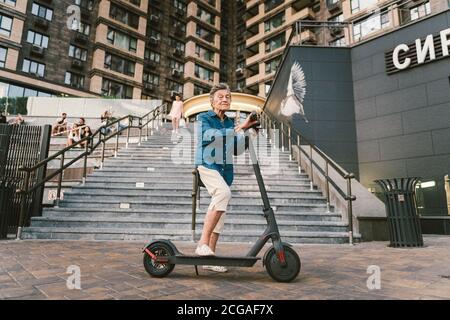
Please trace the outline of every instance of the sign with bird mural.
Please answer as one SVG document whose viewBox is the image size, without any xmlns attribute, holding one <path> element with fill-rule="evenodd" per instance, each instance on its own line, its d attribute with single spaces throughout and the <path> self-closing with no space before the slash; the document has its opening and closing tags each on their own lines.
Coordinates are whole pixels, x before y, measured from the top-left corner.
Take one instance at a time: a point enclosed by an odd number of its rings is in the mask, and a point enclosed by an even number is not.
<svg viewBox="0 0 450 320">
<path fill-rule="evenodd" d="M 300 64 L 296 61 L 292 66 L 290 73 L 289 78 L 288 84 L 286 90 L 286 96 L 281 103 L 280 107 L 279 112 L 282 116 L 290 118 L 295 114 L 298 114 L 304 119 L 305 123 L 309 123 L 304 110 L 303 104 L 306 93 L 306 84 L 305 75 Z"/>
</svg>

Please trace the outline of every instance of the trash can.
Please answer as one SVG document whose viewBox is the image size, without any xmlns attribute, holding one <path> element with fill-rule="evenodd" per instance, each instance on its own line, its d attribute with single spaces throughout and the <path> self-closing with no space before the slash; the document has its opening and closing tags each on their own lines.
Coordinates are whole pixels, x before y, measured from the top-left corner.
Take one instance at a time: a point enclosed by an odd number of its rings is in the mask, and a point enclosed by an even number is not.
<svg viewBox="0 0 450 320">
<path fill-rule="evenodd" d="M 11 207 L 11 203 L 14 197 L 14 191 L 12 183 L 8 179 L 0 180 L 0 239 L 5 239 L 7 238 L 9 223 L 9 218 Z"/>
<path fill-rule="evenodd" d="M 389 230 L 390 242 L 391 247 L 423 247 L 423 239 L 419 217 L 417 211 L 415 192 L 415 188 L 420 178 L 408 178 L 388 179 L 376 180 L 375 182 L 382 187 L 384 193 L 387 212 L 387 221 Z"/>
</svg>

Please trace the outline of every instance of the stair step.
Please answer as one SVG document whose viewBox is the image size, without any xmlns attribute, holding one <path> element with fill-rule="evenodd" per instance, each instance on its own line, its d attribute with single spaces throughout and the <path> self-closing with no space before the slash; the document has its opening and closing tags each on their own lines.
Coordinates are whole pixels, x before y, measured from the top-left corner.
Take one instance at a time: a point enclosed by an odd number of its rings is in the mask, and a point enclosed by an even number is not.
<svg viewBox="0 0 450 320">
<path fill-rule="evenodd" d="M 36 217 L 32 219 L 33 227 L 38 227 L 79 228 L 83 227 L 104 229 L 102 228 L 150 229 L 165 228 L 163 229 L 174 228 L 181 230 L 191 230 L 191 219 L 187 218 L 186 219 L 174 218 L 170 219 L 166 218 L 113 218 L 109 217 L 107 218 L 93 217 L 89 218 L 75 217 Z M 319 221 L 299 221 L 279 220 L 278 225 L 280 232 L 289 231 L 321 231 L 342 232 L 346 232 L 346 225 L 341 222 Z M 226 222 L 226 230 L 255 230 L 264 231 L 267 226 L 265 219 L 253 220 L 242 220 L 231 217 L 227 217 Z M 196 224 L 198 230 L 202 230 L 203 226 L 203 220 L 199 220 Z"/>
<path fill-rule="evenodd" d="M 53 239 L 76 240 L 121 240 L 150 241 L 158 239 L 169 239 L 173 241 L 189 241 L 192 239 L 191 230 L 163 229 L 103 229 L 99 230 L 95 228 L 38 228 L 30 227 L 24 229 L 23 239 Z M 281 235 L 283 241 L 295 244 L 296 243 L 348 243 L 348 232 L 309 232 L 287 231 Z M 221 242 L 254 242 L 262 234 L 257 231 L 224 231 L 221 235 Z M 361 236 L 353 235 L 357 239 Z"/>
<path fill-rule="evenodd" d="M 59 207 L 61 208 L 48 208 L 43 211 L 43 217 L 78 217 L 116 217 L 145 218 L 150 216 L 156 218 L 165 218 L 169 219 L 174 218 L 192 218 L 191 208 L 181 207 L 183 208 L 160 208 L 138 209 L 129 210 L 125 209 L 103 208 L 92 208 L 88 210 L 78 211 L 71 208 Z M 275 212 L 276 220 L 306 221 L 341 221 L 341 215 L 333 212 L 326 213 L 325 210 L 316 212 L 310 211 L 299 212 L 294 211 L 286 212 L 280 209 Z M 258 210 L 248 211 L 236 210 L 227 212 L 228 216 L 238 219 L 242 219 L 256 217 L 263 217 L 262 209 Z M 204 218 L 207 207 L 205 206 L 197 210 L 197 222 Z"/>
</svg>

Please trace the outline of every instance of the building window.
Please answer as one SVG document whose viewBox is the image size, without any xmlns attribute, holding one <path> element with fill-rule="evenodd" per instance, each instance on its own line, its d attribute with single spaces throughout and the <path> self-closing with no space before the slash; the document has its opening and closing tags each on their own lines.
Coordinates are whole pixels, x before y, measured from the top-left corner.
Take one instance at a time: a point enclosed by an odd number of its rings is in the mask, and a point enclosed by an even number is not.
<svg viewBox="0 0 450 320">
<path fill-rule="evenodd" d="M 10 17 L 0 14 L 0 34 L 5 36 L 9 37 L 11 33 L 13 19 Z"/>
<path fill-rule="evenodd" d="M 170 59 L 169 63 L 170 67 L 171 68 L 178 71 L 182 73 L 184 72 L 184 64 L 179 62 L 175 60 Z"/>
<path fill-rule="evenodd" d="M 270 11 L 283 3 L 283 0 L 267 0 L 265 2 L 264 0 L 265 9 L 266 14 L 269 10 Z"/>
<path fill-rule="evenodd" d="M 134 76 L 135 70 L 135 63 L 129 60 L 120 57 L 109 53 L 105 53 L 104 67 L 111 70 L 130 76 Z"/>
<path fill-rule="evenodd" d="M 374 6 L 377 4 L 378 0 L 351 0 L 351 9 L 352 13 L 356 13 L 357 12 L 365 9 L 369 7 Z"/>
<path fill-rule="evenodd" d="M 265 22 L 265 31 L 266 33 L 271 31 L 281 26 L 285 23 L 285 13 L 283 12 Z"/>
<path fill-rule="evenodd" d="M 144 56 L 145 60 L 149 60 L 155 62 L 155 63 L 159 63 L 161 58 L 161 55 L 159 53 L 146 49 L 145 52 Z"/>
<path fill-rule="evenodd" d="M 43 78 L 45 73 L 45 64 L 42 64 L 32 60 L 24 59 L 23 62 L 22 71 L 28 73 L 33 74 L 39 77 Z"/>
<path fill-rule="evenodd" d="M 154 74 L 150 73 L 144 73 L 143 76 L 143 82 L 146 83 L 152 84 L 158 86 L 159 84 L 160 79 L 159 75 Z"/>
<path fill-rule="evenodd" d="M 110 10 L 110 17 L 135 29 L 139 29 L 139 15 L 133 13 L 129 11 L 124 8 L 118 6 L 114 3 L 111 3 Z"/>
<path fill-rule="evenodd" d="M 9 5 L 14 6 L 16 5 L 16 0 L 0 0 L 0 3 L 4 3 Z"/>
<path fill-rule="evenodd" d="M 122 99 L 132 99 L 133 95 L 133 87 L 111 80 L 103 78 L 102 83 L 102 95 L 104 96 L 108 96 L 117 98 Z"/>
<path fill-rule="evenodd" d="M 1 47 L 0 48 L 0 68 L 4 68 L 6 63 L 7 52 L 7 48 Z"/>
<path fill-rule="evenodd" d="M 201 20 L 206 22 L 212 25 L 215 25 L 215 15 L 207 11 L 200 7 L 198 7 L 197 10 L 197 17 Z"/>
<path fill-rule="evenodd" d="M 167 80 L 168 89 L 172 91 L 174 91 L 180 94 L 183 94 L 183 84 L 177 82 L 172 80 Z"/>
<path fill-rule="evenodd" d="M 33 3 L 32 5 L 32 9 L 31 13 L 34 15 L 49 21 L 52 21 L 53 14 L 53 10 L 36 3 Z"/>
<path fill-rule="evenodd" d="M 242 91 L 245 89 L 246 81 L 245 79 L 238 81 L 237 84 L 237 90 Z"/>
<path fill-rule="evenodd" d="M 210 90 L 211 89 L 207 88 L 197 85 L 194 84 L 194 95 L 199 95 L 206 94 L 210 92 Z"/>
<path fill-rule="evenodd" d="M 272 85 L 272 82 L 266 82 L 265 85 L 265 93 L 266 97 L 268 95 Z"/>
<path fill-rule="evenodd" d="M 372 15 L 365 19 L 361 21 L 355 22 L 353 26 L 353 33 L 354 41 L 357 41 L 366 36 L 376 31 L 380 30 L 389 26 L 390 24 L 388 12 L 383 12 Z"/>
<path fill-rule="evenodd" d="M 75 0 L 75 4 L 90 11 L 93 9 L 93 0 Z"/>
<path fill-rule="evenodd" d="M 170 44 L 170 47 L 174 49 L 179 49 L 183 54 L 185 51 L 185 43 L 177 40 L 171 37 L 169 40 Z"/>
<path fill-rule="evenodd" d="M 284 46 L 286 42 L 285 35 L 285 33 L 283 33 L 270 39 L 265 43 L 266 47 L 266 52 L 270 52 L 275 50 Z"/>
<path fill-rule="evenodd" d="M 81 89 L 84 87 L 84 83 L 85 77 L 81 75 L 70 72 L 66 72 L 65 77 L 65 81 L 64 83 L 70 86 Z"/>
<path fill-rule="evenodd" d="M 269 74 L 276 71 L 281 61 L 281 56 L 278 57 L 273 59 L 267 62 L 266 63 L 265 73 L 268 74 Z"/>
<path fill-rule="evenodd" d="M 89 36 L 90 30 L 90 25 L 82 22 L 80 22 L 75 19 L 72 22 L 72 24 L 71 29 L 87 36 Z"/>
<path fill-rule="evenodd" d="M 129 36 L 124 33 L 115 30 L 109 27 L 108 26 L 107 41 L 115 46 L 122 48 L 131 52 L 136 52 L 137 44 L 137 39 L 133 37 Z"/>
<path fill-rule="evenodd" d="M 68 52 L 69 57 L 71 57 L 82 61 L 86 61 L 87 59 L 87 50 L 73 45 L 70 45 L 69 48 L 69 54 Z"/>
<path fill-rule="evenodd" d="M 187 7 L 185 3 L 183 1 L 177 0 L 173 0 L 173 4 L 174 8 L 180 10 L 184 12 L 186 12 Z"/>
<path fill-rule="evenodd" d="M 46 36 L 37 32 L 30 30 L 29 29 L 27 36 L 27 42 L 43 48 L 48 48 L 48 46 L 49 38 Z"/>
<path fill-rule="evenodd" d="M 415 7 L 410 9 L 410 13 L 411 21 L 413 21 L 423 17 L 430 14 L 431 12 L 430 2 L 425 2 Z"/>
<path fill-rule="evenodd" d="M 210 70 L 197 64 L 195 66 L 195 76 L 200 79 L 212 82 L 214 81 L 214 71 Z"/>
<path fill-rule="evenodd" d="M 209 62 L 214 63 L 214 55 L 215 57 L 214 51 L 207 49 L 197 44 L 196 45 L 195 52 L 198 57 L 204 59 L 204 60 Z"/>
<path fill-rule="evenodd" d="M 149 32 L 149 37 L 153 38 L 157 40 L 161 40 L 161 33 L 153 29 L 150 29 Z"/>
<path fill-rule="evenodd" d="M 208 42 L 213 43 L 214 43 L 215 40 L 214 33 L 205 29 L 201 27 L 197 24 L 196 27 L 196 35 L 200 38 Z"/>
</svg>

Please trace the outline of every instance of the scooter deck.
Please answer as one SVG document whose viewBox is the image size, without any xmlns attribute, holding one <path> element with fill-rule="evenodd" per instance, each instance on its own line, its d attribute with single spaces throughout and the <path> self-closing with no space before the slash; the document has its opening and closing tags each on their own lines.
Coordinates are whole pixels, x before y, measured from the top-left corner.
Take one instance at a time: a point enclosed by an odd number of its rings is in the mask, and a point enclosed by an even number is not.
<svg viewBox="0 0 450 320">
<path fill-rule="evenodd" d="M 169 258 L 169 263 L 177 264 L 182 265 L 214 265 L 227 266 L 246 267 L 250 267 L 254 266 L 257 261 L 262 258 L 256 257 L 240 257 L 218 256 L 198 256 L 180 255 L 176 255 Z"/>
</svg>

